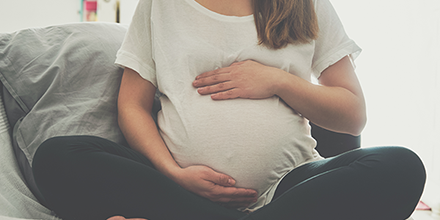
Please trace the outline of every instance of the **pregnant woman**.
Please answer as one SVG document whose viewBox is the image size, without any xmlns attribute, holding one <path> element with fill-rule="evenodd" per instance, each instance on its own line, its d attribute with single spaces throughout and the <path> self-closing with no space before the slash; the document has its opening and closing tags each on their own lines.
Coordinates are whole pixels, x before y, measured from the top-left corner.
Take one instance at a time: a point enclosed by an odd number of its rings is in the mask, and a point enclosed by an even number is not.
<svg viewBox="0 0 440 220">
<path fill-rule="evenodd" d="M 256 219 L 262 220 L 305 219 L 392 219 L 403 220 L 410 216 L 419 199 L 424 186 L 425 176 L 423 165 L 414 153 L 404 148 L 390 147 L 359 149 L 325 160 L 314 150 L 316 143 L 310 134 L 309 120 L 332 131 L 358 135 L 365 125 L 366 118 L 364 98 L 352 64 L 361 49 L 346 34 L 329 0 L 141 0 L 138 6 L 122 46 L 117 55 L 116 63 L 125 68 L 118 99 L 119 124 L 129 144 L 130 148 L 96 137 L 82 136 L 52 138 L 43 143 L 36 154 L 33 167 L 36 181 L 48 204 L 58 215 L 67 220 L 105 219 L 116 216 L 154 220 L 211 220 Z M 157 88 L 162 94 L 157 126 L 151 115 L 154 97 Z M 312 83 L 312 78 L 318 79 L 319 84 Z"/>
</svg>

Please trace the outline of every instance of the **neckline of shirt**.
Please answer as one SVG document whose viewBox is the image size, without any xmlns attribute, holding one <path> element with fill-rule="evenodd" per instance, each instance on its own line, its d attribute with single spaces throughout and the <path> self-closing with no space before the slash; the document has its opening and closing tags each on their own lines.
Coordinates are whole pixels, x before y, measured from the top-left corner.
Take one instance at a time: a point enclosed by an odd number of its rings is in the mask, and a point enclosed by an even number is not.
<svg viewBox="0 0 440 220">
<path fill-rule="evenodd" d="M 193 8 L 202 13 L 215 19 L 228 22 L 242 22 L 253 21 L 254 18 L 253 15 L 243 16 L 234 16 L 224 15 L 213 11 L 205 7 L 194 0 L 186 0 L 186 2 L 190 4 Z"/>
</svg>

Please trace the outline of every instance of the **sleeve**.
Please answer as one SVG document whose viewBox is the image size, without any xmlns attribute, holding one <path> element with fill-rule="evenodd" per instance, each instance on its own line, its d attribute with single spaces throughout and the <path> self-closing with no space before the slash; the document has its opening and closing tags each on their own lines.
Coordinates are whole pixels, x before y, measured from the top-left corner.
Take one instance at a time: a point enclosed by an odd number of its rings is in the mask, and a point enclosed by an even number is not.
<svg viewBox="0 0 440 220">
<path fill-rule="evenodd" d="M 329 0 L 315 0 L 315 8 L 318 19 L 319 29 L 318 37 L 315 42 L 315 49 L 312 64 L 312 70 L 314 75 L 318 78 L 325 69 L 334 64 L 349 54 L 355 60 L 362 50 L 355 42 L 348 37 L 340 20 Z"/>
<path fill-rule="evenodd" d="M 138 4 L 132 20 L 120 49 L 118 50 L 115 63 L 120 66 L 125 68 L 126 67 L 134 70 L 143 78 L 151 82 L 155 86 L 157 87 L 157 83 L 155 65 L 152 49 L 153 50 L 151 28 L 151 22 L 152 0 L 141 0 Z"/>
</svg>

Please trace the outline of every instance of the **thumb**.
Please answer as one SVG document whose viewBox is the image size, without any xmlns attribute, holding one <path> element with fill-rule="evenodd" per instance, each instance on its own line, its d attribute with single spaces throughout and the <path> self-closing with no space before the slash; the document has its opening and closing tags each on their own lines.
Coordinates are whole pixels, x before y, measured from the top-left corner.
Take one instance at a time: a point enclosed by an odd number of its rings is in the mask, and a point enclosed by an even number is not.
<svg viewBox="0 0 440 220">
<path fill-rule="evenodd" d="M 106 219 L 109 220 L 127 220 L 125 217 L 121 216 L 113 216 L 113 217 Z"/>
<path fill-rule="evenodd" d="M 216 173 L 216 175 L 213 180 L 214 180 L 213 182 L 218 185 L 225 186 L 234 186 L 236 182 L 233 178 L 225 174 L 220 173 Z"/>
</svg>

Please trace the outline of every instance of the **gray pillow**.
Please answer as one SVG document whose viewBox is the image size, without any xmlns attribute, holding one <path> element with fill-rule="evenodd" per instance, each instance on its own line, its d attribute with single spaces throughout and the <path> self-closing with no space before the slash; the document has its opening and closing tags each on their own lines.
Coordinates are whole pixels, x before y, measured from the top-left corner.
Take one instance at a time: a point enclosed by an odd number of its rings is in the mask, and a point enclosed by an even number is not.
<svg viewBox="0 0 440 220">
<path fill-rule="evenodd" d="M 93 135 L 105 138 L 125 145 L 125 140 L 118 126 L 117 119 L 117 96 L 123 70 L 114 64 L 116 53 L 122 43 L 127 27 L 110 23 L 78 23 L 40 28 L 22 30 L 14 33 L 0 34 L 0 79 L 3 86 L 3 95 L 7 117 L 13 129 L 12 138 L 17 160 L 30 189 L 40 201 L 44 202 L 33 181 L 31 166 L 33 157 L 39 145 L 48 138 L 63 135 Z"/>
</svg>

